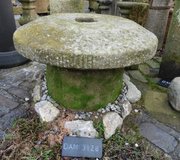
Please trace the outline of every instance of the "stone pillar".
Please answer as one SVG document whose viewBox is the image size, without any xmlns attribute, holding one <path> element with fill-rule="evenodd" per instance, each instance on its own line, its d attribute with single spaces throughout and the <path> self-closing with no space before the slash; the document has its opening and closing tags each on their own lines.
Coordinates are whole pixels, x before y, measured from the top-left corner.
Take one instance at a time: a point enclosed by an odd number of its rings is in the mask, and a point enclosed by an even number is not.
<svg viewBox="0 0 180 160">
<path fill-rule="evenodd" d="M 13 13 L 11 0 L 0 0 L 0 68 L 4 68 L 16 66 L 22 64 L 26 62 L 27 60 L 16 52 L 14 47 L 13 40 L 13 34 L 16 29 L 16 27 Z"/>
<path fill-rule="evenodd" d="M 171 80 L 176 77 L 180 76 L 180 0 L 176 0 L 175 3 L 175 7 L 173 15 L 172 20 L 169 31 L 168 35 L 165 49 L 165 53 L 163 57 L 163 60 L 161 64 L 160 71 L 160 77 L 164 79 Z"/>
<path fill-rule="evenodd" d="M 144 0 L 141 0 L 137 1 L 137 0 L 132 2 L 130 1 L 118 1 L 117 4 L 116 15 L 117 15 L 130 19 L 143 26 L 144 26 L 147 19 L 148 9 L 149 9 L 149 5 L 148 3 L 144 3 Z"/>
<path fill-rule="evenodd" d="M 108 14 L 113 15 L 114 13 L 114 1 L 112 0 L 97 0 L 97 1 L 99 4 L 99 9 L 101 14 L 107 14 L 110 15 Z"/>
<path fill-rule="evenodd" d="M 23 10 L 22 15 L 19 21 L 20 25 L 23 25 L 27 23 L 36 19 L 37 17 L 38 19 L 38 16 L 35 10 L 36 6 L 35 5 L 36 0 L 20 0 L 18 1 L 22 3 L 22 8 Z"/>
<path fill-rule="evenodd" d="M 50 0 L 50 14 L 59 13 L 80 13 L 89 12 L 89 1 L 87 0 Z"/>
<path fill-rule="evenodd" d="M 170 7 L 171 9 L 170 4 L 171 0 L 152 0 L 149 11 L 147 21 L 145 25 L 145 29 L 146 28 L 152 32 L 157 36 L 159 41 L 158 45 L 158 49 L 162 49 L 165 37 L 166 29 L 169 15 Z"/>
<path fill-rule="evenodd" d="M 89 0 L 89 4 L 90 12 L 94 12 L 98 13 L 99 9 L 99 2 L 98 4 L 97 0 Z"/>
</svg>

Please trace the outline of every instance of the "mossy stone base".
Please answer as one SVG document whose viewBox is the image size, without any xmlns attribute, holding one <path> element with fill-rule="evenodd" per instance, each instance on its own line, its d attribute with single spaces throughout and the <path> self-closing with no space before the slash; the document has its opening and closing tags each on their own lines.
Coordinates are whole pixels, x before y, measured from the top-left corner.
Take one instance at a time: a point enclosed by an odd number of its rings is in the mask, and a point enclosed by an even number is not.
<svg viewBox="0 0 180 160">
<path fill-rule="evenodd" d="M 46 74 L 48 91 L 49 95 L 58 103 L 64 107 L 67 108 L 75 110 L 90 111 L 96 110 L 107 105 L 108 103 L 112 102 L 117 98 L 121 91 L 122 87 L 122 79 L 123 69 L 101 70 L 74 70 L 64 69 L 48 65 Z"/>
</svg>

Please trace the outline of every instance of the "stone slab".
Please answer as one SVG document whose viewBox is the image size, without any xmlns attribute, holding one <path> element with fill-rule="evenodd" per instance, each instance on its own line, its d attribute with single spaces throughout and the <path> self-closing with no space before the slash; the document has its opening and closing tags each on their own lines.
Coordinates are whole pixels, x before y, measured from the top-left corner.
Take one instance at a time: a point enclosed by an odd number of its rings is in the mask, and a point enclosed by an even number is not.
<svg viewBox="0 0 180 160">
<path fill-rule="evenodd" d="M 6 97 L 0 95 L 0 116 L 1 116 L 7 113 L 11 110 L 15 108 L 19 105 L 19 103 L 14 101 L 13 100 Z"/>
<path fill-rule="evenodd" d="M 129 71 L 130 76 L 134 79 L 144 83 L 147 83 L 148 82 L 144 76 L 143 76 L 141 72 L 137 70 L 132 70 L 134 71 Z"/>
<path fill-rule="evenodd" d="M 142 123 L 140 127 L 140 130 L 141 134 L 151 142 L 163 150 L 167 153 L 173 152 L 178 143 L 176 139 L 172 136 L 160 129 L 154 125 L 150 123 Z"/>
<path fill-rule="evenodd" d="M 172 155 L 173 159 L 175 160 L 179 160 L 180 158 L 180 143 L 179 143 L 174 152 Z"/>
<path fill-rule="evenodd" d="M 12 127 L 13 122 L 18 118 L 24 117 L 27 113 L 27 111 L 26 113 L 27 109 L 26 106 L 23 105 L 13 110 L 7 114 L 0 118 L 0 129 L 5 130 L 8 128 Z"/>
<path fill-rule="evenodd" d="M 160 68 L 160 64 L 157 62 L 153 60 L 150 60 L 146 61 L 146 64 L 150 66 L 151 68 L 155 69 Z"/>
<path fill-rule="evenodd" d="M 7 91 L 10 93 L 18 97 L 19 98 L 23 99 L 24 100 L 26 98 L 30 98 L 31 97 L 29 93 L 25 90 L 18 87 L 12 87 Z"/>
</svg>

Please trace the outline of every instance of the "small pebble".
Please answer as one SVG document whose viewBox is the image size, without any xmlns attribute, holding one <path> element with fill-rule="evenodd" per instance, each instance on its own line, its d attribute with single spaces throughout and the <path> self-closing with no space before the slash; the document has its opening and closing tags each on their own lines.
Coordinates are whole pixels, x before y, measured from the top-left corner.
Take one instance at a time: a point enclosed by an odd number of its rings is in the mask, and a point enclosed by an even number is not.
<svg viewBox="0 0 180 160">
<path fill-rule="evenodd" d="M 140 111 L 136 109 L 135 108 L 134 112 L 137 113 Z"/>
<path fill-rule="evenodd" d="M 140 146 L 136 143 L 135 142 L 135 147 L 139 147 Z"/>
<path fill-rule="evenodd" d="M 26 102 L 30 100 L 27 96 L 25 99 Z"/>
<path fill-rule="evenodd" d="M 128 146 L 130 144 L 126 142 L 125 145 Z"/>
</svg>

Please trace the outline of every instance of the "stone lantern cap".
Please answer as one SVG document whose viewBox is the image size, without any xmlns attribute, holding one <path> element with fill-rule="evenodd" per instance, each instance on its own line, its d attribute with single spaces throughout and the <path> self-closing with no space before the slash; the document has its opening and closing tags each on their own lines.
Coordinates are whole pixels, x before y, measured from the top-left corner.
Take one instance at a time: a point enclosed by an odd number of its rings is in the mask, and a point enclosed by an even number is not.
<svg viewBox="0 0 180 160">
<path fill-rule="evenodd" d="M 40 18 L 21 27 L 14 33 L 14 40 L 15 46 L 18 52 L 27 58 L 32 60 L 62 68 L 87 69 L 105 69 L 122 68 L 141 63 L 151 58 L 155 55 L 158 41 L 155 35 L 136 23 L 130 20 L 115 16 L 83 13 L 62 13 L 60 14 L 56 14 Z"/>
</svg>

